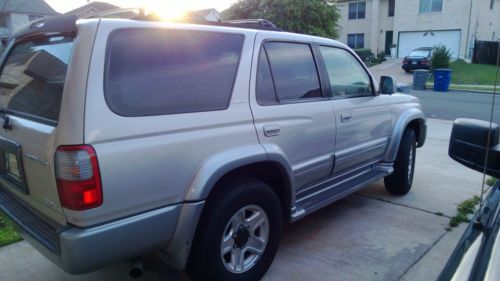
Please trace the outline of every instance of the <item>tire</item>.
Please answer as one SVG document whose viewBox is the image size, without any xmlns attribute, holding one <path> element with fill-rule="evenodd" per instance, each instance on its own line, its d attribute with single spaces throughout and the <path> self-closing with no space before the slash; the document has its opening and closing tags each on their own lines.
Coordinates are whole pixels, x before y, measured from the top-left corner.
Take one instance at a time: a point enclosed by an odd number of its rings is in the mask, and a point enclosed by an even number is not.
<svg viewBox="0 0 500 281">
<path fill-rule="evenodd" d="M 270 266 L 277 251 L 281 237 L 281 231 L 283 222 L 280 202 L 276 195 L 267 184 L 257 179 L 246 178 L 244 179 L 228 181 L 222 184 L 220 192 L 210 197 L 205 207 L 198 227 L 187 267 L 187 273 L 192 280 L 217 281 L 226 281 L 239 280 L 243 281 L 258 280 L 263 276 Z M 238 255 L 243 257 L 244 262 L 242 267 L 233 262 Z M 252 246 L 262 249 L 262 254 L 247 248 Z"/>
<path fill-rule="evenodd" d="M 410 73 L 410 70 L 408 69 L 404 69 L 406 73 Z"/>
<path fill-rule="evenodd" d="M 392 194 L 399 195 L 407 194 L 410 190 L 412 185 L 414 173 L 416 154 L 416 135 L 414 130 L 407 128 L 403 134 L 394 166 L 394 173 L 384 179 L 386 190 Z"/>
</svg>

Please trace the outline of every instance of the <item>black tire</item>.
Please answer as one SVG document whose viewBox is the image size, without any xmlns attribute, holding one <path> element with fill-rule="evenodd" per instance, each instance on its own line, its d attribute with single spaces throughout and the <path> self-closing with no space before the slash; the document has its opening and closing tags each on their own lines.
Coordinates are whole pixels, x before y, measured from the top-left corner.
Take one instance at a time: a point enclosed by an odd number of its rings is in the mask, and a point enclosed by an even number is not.
<svg viewBox="0 0 500 281">
<path fill-rule="evenodd" d="M 265 183 L 259 180 L 250 178 L 227 181 L 220 186 L 219 192 L 210 197 L 205 207 L 198 227 L 187 267 L 187 273 L 192 280 L 215 281 L 228 281 L 237 280 L 241 281 L 260 280 L 270 266 L 277 251 L 281 237 L 281 232 L 283 220 L 280 202 L 273 190 Z M 226 235 L 229 223 L 240 210 L 248 206 L 257 206 L 263 210 L 268 219 L 268 239 L 262 254 L 258 257 L 253 266 L 246 271 L 239 273 L 232 272 L 224 265 L 221 247 L 223 235 Z M 237 243 L 235 237 L 233 244 Z"/>
<path fill-rule="evenodd" d="M 403 134 L 394 166 L 394 173 L 384 179 L 385 185 L 386 190 L 392 194 L 398 195 L 402 195 L 407 194 L 410 190 L 412 185 L 414 173 L 416 154 L 416 135 L 414 130 L 407 128 Z M 412 156 L 410 160 L 410 155 Z"/>
<path fill-rule="evenodd" d="M 408 69 L 404 69 L 406 73 L 410 73 L 410 70 Z"/>
</svg>

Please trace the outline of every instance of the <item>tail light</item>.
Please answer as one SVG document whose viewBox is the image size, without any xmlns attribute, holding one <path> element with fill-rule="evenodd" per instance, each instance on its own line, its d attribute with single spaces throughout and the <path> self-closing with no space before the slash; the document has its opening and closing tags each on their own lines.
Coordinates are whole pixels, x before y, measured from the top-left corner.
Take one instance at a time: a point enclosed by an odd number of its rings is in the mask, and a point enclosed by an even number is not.
<svg viewBox="0 0 500 281">
<path fill-rule="evenodd" d="M 58 191 L 62 206 L 68 209 L 81 211 L 97 207 L 102 204 L 102 191 L 99 167 L 95 151 L 91 146 L 85 145 L 79 145 L 75 146 L 62 146 L 57 149 L 55 156 L 55 169 Z"/>
<path fill-rule="evenodd" d="M 429 62 L 427 59 L 425 59 L 421 61 L 421 64 L 427 65 Z"/>
</svg>

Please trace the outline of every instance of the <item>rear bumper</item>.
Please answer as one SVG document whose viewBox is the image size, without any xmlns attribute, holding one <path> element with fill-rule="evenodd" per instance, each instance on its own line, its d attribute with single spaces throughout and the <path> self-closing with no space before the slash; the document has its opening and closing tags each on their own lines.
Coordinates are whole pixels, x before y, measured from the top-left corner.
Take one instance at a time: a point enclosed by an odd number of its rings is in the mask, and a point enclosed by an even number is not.
<svg viewBox="0 0 500 281">
<path fill-rule="evenodd" d="M 430 68 L 430 66 L 428 65 L 417 65 L 407 64 L 403 64 L 402 67 L 402 69 L 406 70 L 410 70 L 425 69 L 429 70 Z"/>
<path fill-rule="evenodd" d="M 181 204 L 169 206 L 90 228 L 79 228 L 71 226 L 57 226 L 39 217 L 28 207 L 18 202 L 12 195 L 0 188 L 0 207 L 22 230 L 24 238 L 45 256 L 65 271 L 74 274 L 87 273 L 101 268 L 112 263 L 135 258 L 152 251 L 167 249 L 175 237 L 178 220 L 181 210 L 201 210 L 203 202 Z"/>
</svg>

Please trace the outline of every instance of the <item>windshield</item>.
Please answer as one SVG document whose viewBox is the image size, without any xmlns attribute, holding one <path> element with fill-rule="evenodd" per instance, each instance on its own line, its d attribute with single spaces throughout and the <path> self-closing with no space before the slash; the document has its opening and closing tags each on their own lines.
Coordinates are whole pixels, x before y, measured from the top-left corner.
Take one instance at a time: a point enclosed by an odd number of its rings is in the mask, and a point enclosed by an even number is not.
<svg viewBox="0 0 500 281">
<path fill-rule="evenodd" d="M 427 57 L 430 53 L 430 51 L 426 50 L 415 50 L 411 52 L 410 52 L 409 56 L 412 57 Z"/>
<path fill-rule="evenodd" d="M 2 70 L 0 77 L 0 108 L 6 109 L 12 112 L 43 121 L 54 122 L 58 121 L 63 88 L 68 64 L 73 43 L 73 39 L 68 37 L 53 37 L 46 38 L 42 41 L 26 41 L 15 45 L 9 54 Z"/>
</svg>

